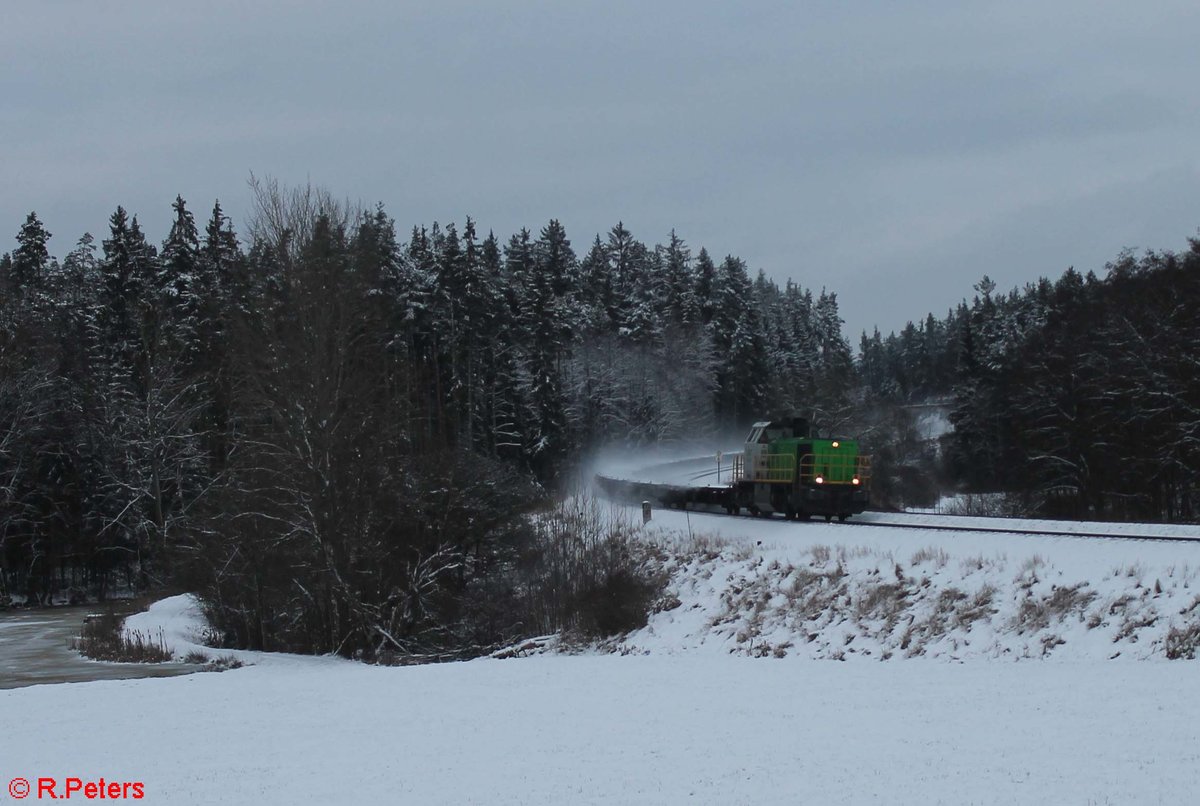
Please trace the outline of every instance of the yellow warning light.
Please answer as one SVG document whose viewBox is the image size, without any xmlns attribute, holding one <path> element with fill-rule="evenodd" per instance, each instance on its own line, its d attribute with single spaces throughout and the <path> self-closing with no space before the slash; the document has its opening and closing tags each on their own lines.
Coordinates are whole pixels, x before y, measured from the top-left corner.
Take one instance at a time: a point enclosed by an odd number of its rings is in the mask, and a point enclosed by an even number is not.
<svg viewBox="0 0 1200 806">
<path fill-rule="evenodd" d="M 838 448 L 841 444 L 836 440 L 831 443 L 833 448 Z"/>
</svg>

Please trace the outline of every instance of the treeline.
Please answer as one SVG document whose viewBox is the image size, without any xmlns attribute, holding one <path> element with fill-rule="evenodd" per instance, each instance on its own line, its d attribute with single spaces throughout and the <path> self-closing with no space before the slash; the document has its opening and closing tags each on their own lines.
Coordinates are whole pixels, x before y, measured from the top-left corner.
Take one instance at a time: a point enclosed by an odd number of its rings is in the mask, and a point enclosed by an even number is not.
<svg viewBox="0 0 1200 806">
<path fill-rule="evenodd" d="M 1200 513 L 1200 241 L 1192 239 L 1188 251 L 1123 254 L 1108 266 L 1103 278 L 1069 269 L 1056 282 L 1045 279 L 1002 295 L 986 276 L 976 287 L 977 295 L 940 320 L 932 316 L 887 338 L 863 336 L 859 365 L 865 400 L 897 405 L 931 399 L 948 401 L 954 430 L 943 441 L 941 457 L 934 457 L 909 441 L 906 460 L 960 491 L 1011 493 L 1032 513 L 1102 519 L 1194 520 Z"/>
<path fill-rule="evenodd" d="M 616 440 L 632 444 L 712 437 L 775 408 L 805 407 L 835 420 L 850 408 L 852 360 L 833 296 L 750 278 L 743 260 L 693 252 L 673 232 L 664 245 L 646 246 L 619 224 L 578 256 L 559 222 L 503 239 L 479 233 L 474 222 L 415 228 L 403 243 L 385 210 L 354 211 L 318 190 L 259 183 L 245 243 L 217 204 L 202 228 L 179 197 L 170 233 L 158 249 L 123 208 L 115 211 L 100 245 L 87 235 L 60 261 L 49 253 L 50 235 L 33 213 L 19 230 L 17 248 L 0 263 L 0 593 L 39 601 L 68 592 L 101 598 L 113 589 L 178 585 L 202 592 L 214 621 L 237 645 L 357 654 L 423 652 L 478 647 L 587 620 L 572 608 L 608 585 L 631 585 L 626 556 L 606 545 L 569 553 L 576 571 L 588 566 L 589 551 L 610 558 L 614 573 L 564 581 L 562 554 L 539 511 L 593 445 Z M 575 593 L 552 609 L 564 586 Z"/>
</svg>

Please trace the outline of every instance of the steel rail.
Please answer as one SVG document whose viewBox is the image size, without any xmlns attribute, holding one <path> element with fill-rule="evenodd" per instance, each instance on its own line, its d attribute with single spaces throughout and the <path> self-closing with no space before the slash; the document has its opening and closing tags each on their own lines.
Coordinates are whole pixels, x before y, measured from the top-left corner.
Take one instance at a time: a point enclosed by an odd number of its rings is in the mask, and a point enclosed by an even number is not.
<svg viewBox="0 0 1200 806">
<path fill-rule="evenodd" d="M 862 520 L 858 520 L 844 524 L 858 526 L 980 533 L 1015 534 L 1029 536 L 1067 537 L 1072 538 L 1128 540 L 1190 542 L 1200 542 L 1200 536 L 1153 534 L 1135 534 L 1088 531 L 1067 531 L 1044 529 L 1035 529 L 1000 526 L 981 526 L 915 523 Z"/>
</svg>

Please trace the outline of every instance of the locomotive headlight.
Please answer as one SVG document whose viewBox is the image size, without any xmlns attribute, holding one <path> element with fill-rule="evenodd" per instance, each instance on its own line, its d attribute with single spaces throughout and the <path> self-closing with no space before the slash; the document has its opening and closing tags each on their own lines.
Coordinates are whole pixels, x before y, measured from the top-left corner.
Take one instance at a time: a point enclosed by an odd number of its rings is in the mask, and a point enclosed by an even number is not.
<svg viewBox="0 0 1200 806">
<path fill-rule="evenodd" d="M 814 480 L 816 484 L 823 484 L 825 479 L 821 476 L 816 476 Z"/>
<path fill-rule="evenodd" d="M 831 443 L 832 448 L 836 448 L 840 447 L 840 443 L 836 440 Z"/>
<path fill-rule="evenodd" d="M 855 485 L 860 485 L 860 480 L 857 476 L 852 478 L 852 484 Z"/>
</svg>

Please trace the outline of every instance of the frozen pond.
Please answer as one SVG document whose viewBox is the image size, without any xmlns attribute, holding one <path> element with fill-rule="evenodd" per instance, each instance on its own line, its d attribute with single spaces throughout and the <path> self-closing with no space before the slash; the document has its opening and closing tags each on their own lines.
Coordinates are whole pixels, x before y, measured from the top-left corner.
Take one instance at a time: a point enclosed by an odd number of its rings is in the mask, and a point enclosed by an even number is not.
<svg viewBox="0 0 1200 806">
<path fill-rule="evenodd" d="M 101 611 L 101 606 L 79 606 L 0 612 L 0 689 L 10 689 L 39 684 L 169 676 L 189 673 L 196 670 L 197 666 L 179 663 L 160 664 L 108 663 L 87 660 L 70 647 L 71 640 L 78 637 L 85 618 L 89 613 Z"/>
</svg>

